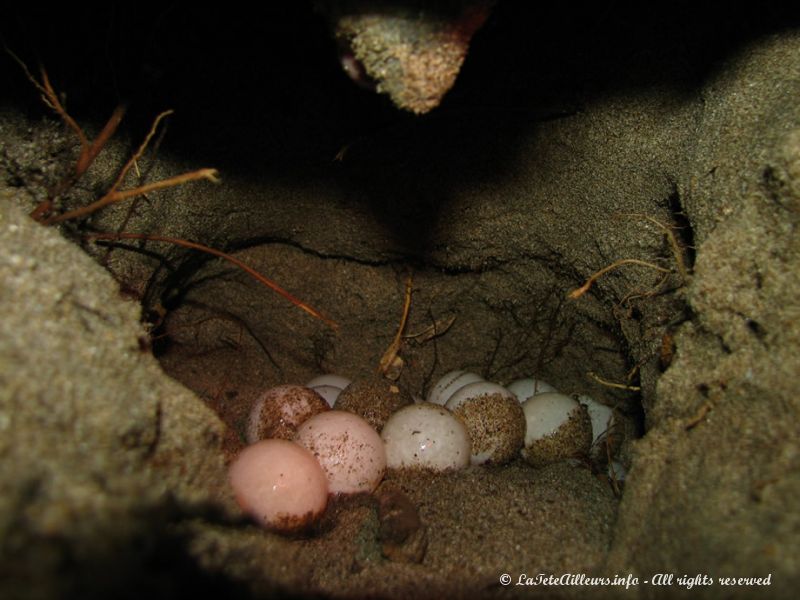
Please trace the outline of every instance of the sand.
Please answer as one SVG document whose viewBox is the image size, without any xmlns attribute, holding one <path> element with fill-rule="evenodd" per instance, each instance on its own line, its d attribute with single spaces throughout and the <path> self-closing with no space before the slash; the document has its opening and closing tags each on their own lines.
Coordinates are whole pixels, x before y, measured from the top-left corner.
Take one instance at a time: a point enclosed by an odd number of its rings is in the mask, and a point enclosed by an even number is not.
<svg viewBox="0 0 800 600">
<path fill-rule="evenodd" d="M 798 431 L 800 215 L 800 39 L 793 10 L 759 12 L 656 6 L 647 10 L 597 7 L 577 16 L 567 7 L 521 8 L 502 2 L 477 38 L 457 85 L 429 117 L 402 116 L 341 78 L 323 23 L 306 8 L 278 9 L 262 23 L 242 18 L 220 28 L 219 16 L 189 15 L 190 26 L 138 12 L 110 25 L 102 13 L 39 16 L 20 11 L 18 32 L 2 32 L 18 52 L 36 44 L 79 121 L 96 134 L 117 100 L 111 80 L 134 98 L 129 118 L 84 178 L 61 199 L 65 208 L 84 205 L 106 190 L 158 111 L 176 103 L 178 110 L 155 158 L 141 161 L 149 182 L 208 165 L 221 169 L 224 184 L 196 183 L 108 209 L 79 224 L 46 228 L 26 216 L 73 167 L 77 150 L 74 137 L 47 111 L 11 61 L 0 117 L 0 458 L 0 595 L 10 598 L 188 596 L 199 591 L 240 598 L 283 595 L 335 597 L 620 597 L 619 587 L 501 585 L 500 576 L 567 573 L 640 578 L 624 597 L 673 598 L 679 586 L 643 583 L 655 574 L 708 575 L 716 583 L 682 592 L 685 597 L 787 597 L 800 581 Z M 239 513 L 227 487 L 225 466 L 240 448 L 244 417 L 262 389 L 334 371 L 352 378 L 372 377 L 398 329 L 409 275 L 413 294 L 395 384 L 422 398 L 439 375 L 463 367 L 501 384 L 534 373 L 566 393 L 585 393 L 621 410 L 632 433 L 619 458 L 630 470 L 622 494 L 586 467 L 563 463 L 536 470 L 522 463 L 441 475 L 389 474 L 383 493 L 401 492 L 418 515 L 428 546 L 420 563 L 397 560 L 420 555 L 418 546 L 382 554 L 377 500 L 368 496 L 336 501 L 316 530 L 298 540 L 261 531 Z M 86 243 L 83 234 L 91 230 L 149 232 L 196 240 L 225 250 L 273 279 L 338 323 L 335 331 L 227 263 L 165 244 L 135 242 L 111 249 Z M 628 263 L 601 276 L 582 297 L 568 296 L 601 268 L 633 258 L 666 270 Z M 720 585 L 718 577 L 769 577 L 770 587 Z M 101 39 L 128 50 L 112 60 L 98 45 Z"/>
</svg>

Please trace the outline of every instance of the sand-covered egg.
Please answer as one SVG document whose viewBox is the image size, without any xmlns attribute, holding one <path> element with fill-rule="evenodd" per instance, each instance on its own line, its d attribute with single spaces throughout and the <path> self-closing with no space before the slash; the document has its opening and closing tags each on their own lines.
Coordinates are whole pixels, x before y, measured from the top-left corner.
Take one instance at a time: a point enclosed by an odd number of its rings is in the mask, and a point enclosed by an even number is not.
<svg viewBox="0 0 800 600">
<path fill-rule="evenodd" d="M 354 381 L 341 393 L 336 401 L 335 409 L 354 413 L 365 419 L 376 431 L 380 432 L 386 422 L 394 412 L 405 406 L 412 404 L 412 398 L 393 382 L 380 377 L 373 377 Z"/>
<path fill-rule="evenodd" d="M 483 381 L 469 384 L 456 391 L 447 402 L 446 407 L 462 420 L 466 426 L 471 440 L 471 464 L 491 463 L 497 465 L 509 462 L 517 455 L 524 443 L 526 424 L 525 414 L 515 395 L 505 388 L 497 384 Z"/>
<path fill-rule="evenodd" d="M 334 374 L 324 374 L 314 378 L 306 384 L 306 387 L 313 389 L 328 402 L 329 406 L 333 407 L 339 395 L 351 382 L 349 378 Z"/>
<path fill-rule="evenodd" d="M 527 462 L 538 467 L 562 460 L 574 458 L 581 459 L 588 455 L 592 440 L 592 430 L 591 421 L 585 407 L 569 396 L 552 392 L 535 395 L 522 404 L 526 419 L 526 427 L 525 444 L 521 454 Z"/>
<path fill-rule="evenodd" d="M 462 370 L 455 370 L 447 373 L 440 378 L 431 388 L 427 396 L 427 402 L 444 406 L 455 391 L 471 383 L 483 381 L 483 379 L 480 375 Z"/>
<path fill-rule="evenodd" d="M 241 508 L 266 528 L 286 533 L 300 531 L 314 522 L 325 511 L 328 495 L 328 481 L 320 465 L 311 452 L 294 442 L 271 438 L 246 447 L 233 462 L 229 471 L 229 479 L 236 499 Z"/>
<path fill-rule="evenodd" d="M 520 403 L 524 402 L 528 399 L 537 394 L 555 392 L 559 391 L 555 387 L 540 379 L 530 377 L 515 380 L 507 386 L 507 389 L 516 395 Z"/>
<path fill-rule="evenodd" d="M 263 439 L 276 438 L 292 440 L 299 426 L 306 420 L 316 414 L 329 410 L 329 405 L 319 394 L 307 387 L 296 385 L 281 385 L 269 389 L 258 398 L 251 409 L 246 432 L 246 440 L 251 444 Z"/>
<path fill-rule="evenodd" d="M 345 493 L 372 492 L 377 487 L 384 475 L 386 468 L 386 453 L 382 439 L 378 434 L 364 419 L 350 412 L 335 410 L 331 410 L 319 414 L 305 421 L 298 429 L 295 441 L 310 451 L 316 457 L 327 477 L 330 492 L 334 494 Z"/>
<path fill-rule="evenodd" d="M 424 402 L 402 408 L 391 417 L 384 426 L 381 436 L 386 444 L 387 462 L 388 467 L 393 469 L 414 468 L 442 471 L 466 467 L 470 463 L 471 445 L 469 435 L 464 424 L 444 407 L 430 403 Z"/>
</svg>

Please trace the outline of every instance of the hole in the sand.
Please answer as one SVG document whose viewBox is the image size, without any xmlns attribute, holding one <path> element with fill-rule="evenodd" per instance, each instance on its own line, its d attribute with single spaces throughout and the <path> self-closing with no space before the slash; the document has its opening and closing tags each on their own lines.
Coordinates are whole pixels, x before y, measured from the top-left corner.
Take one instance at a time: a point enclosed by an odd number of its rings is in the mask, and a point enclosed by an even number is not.
<svg viewBox="0 0 800 600">
<path fill-rule="evenodd" d="M 698 564 L 748 549 L 735 528 L 754 536 L 752 557 L 794 555 L 757 537 L 772 528 L 793 472 L 773 446 L 792 419 L 773 419 L 764 406 L 788 407 L 785 381 L 771 390 L 772 364 L 760 364 L 764 344 L 793 330 L 780 312 L 793 289 L 783 283 L 793 246 L 783 238 L 796 190 L 792 115 L 777 95 L 790 88 L 781 31 L 735 10 L 723 20 L 693 8 L 690 19 L 662 6 L 627 11 L 604 2 L 577 16 L 568 4 L 538 7 L 499 1 L 475 39 L 459 81 L 435 111 L 423 116 L 401 113 L 387 99 L 351 86 L 340 70 L 327 23 L 307 5 L 265 5 L 267 18 L 213 14 L 157 8 L 157 18 L 84 11 L 45 29 L 51 53 L 42 55 L 56 91 L 48 90 L 45 72 L 19 73 L 14 95 L 37 81 L 60 123 L 40 128 L 20 115 L 0 112 L 0 126 L 10 122 L 14 143 L 0 149 L 1 183 L 23 198 L 41 229 L 56 224 L 122 283 L 124 296 L 141 302 L 144 327 L 108 352 L 95 340 L 68 351 L 86 358 L 69 376 L 123 355 L 187 400 L 175 405 L 162 389 L 111 406 L 91 405 L 87 412 L 121 420 L 92 430 L 73 414 L 59 422 L 100 440 L 91 479 L 125 500 L 129 474 L 158 478 L 157 493 L 178 499 L 155 529 L 178 528 L 188 543 L 164 550 L 258 590 L 384 597 L 502 595 L 501 573 L 575 573 L 678 565 L 688 573 Z M 477 400 L 454 394 L 436 410 L 467 431 L 470 445 L 450 471 L 392 466 L 371 492 L 335 497 L 307 528 L 286 534 L 239 498 L 250 519 L 237 512 L 224 466 L 253 445 L 251 413 L 267 389 L 333 373 L 408 397 L 397 407 L 353 393 L 345 404 L 369 423 L 427 402 L 442 378 L 458 369 L 491 389 Z M 565 415 L 541 438 L 525 439 L 536 420 L 526 412 L 542 395 Z M 719 522 L 709 499 L 749 518 L 752 505 L 736 503 L 754 488 L 765 511 L 741 527 Z M 84 510 L 83 463 L 64 505 L 42 521 L 60 541 L 57 517 Z M 501 421 L 514 452 L 500 458 L 486 438 Z M 487 15 L 472 12 L 446 39 L 458 41 Z M 117 92 L 130 96 L 127 119 L 115 133 Z M 76 334 L 100 326 L 87 312 L 79 304 Z M 158 111 L 175 106 L 168 130 L 150 125 Z M 80 280 L 59 298 L 58 309 L 69 310 L 74 292 L 84 293 Z M 167 374 L 194 392 L 211 411 L 152 366 L 151 351 Z M 140 377 L 134 369 L 113 377 L 112 386 Z M 745 445 L 753 463 L 732 472 Z M 508 391 L 529 378 L 538 380 L 531 392 Z M 409 437 L 426 434 L 428 421 L 410 426 Z M 83 537 L 64 535 L 65 546 L 81 546 Z M 57 51 L 81 39 L 77 55 Z M 36 365 L 59 366 L 45 353 Z M 217 511 L 197 510 L 195 496 Z M 13 246 L 9 262 L 27 259 Z M 114 386 L 107 398 L 130 397 Z M 195 569 L 177 569 L 169 582 Z"/>
</svg>

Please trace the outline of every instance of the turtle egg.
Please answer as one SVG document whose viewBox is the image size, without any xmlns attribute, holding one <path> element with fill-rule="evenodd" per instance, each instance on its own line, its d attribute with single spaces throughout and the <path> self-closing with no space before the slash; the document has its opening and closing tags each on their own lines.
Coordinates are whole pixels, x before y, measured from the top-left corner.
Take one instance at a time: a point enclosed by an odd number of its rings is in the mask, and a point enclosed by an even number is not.
<svg viewBox="0 0 800 600">
<path fill-rule="evenodd" d="M 342 391 L 342 390 L 331 385 L 318 385 L 310 388 L 320 395 L 327 403 L 329 407 L 333 407 Z"/>
<path fill-rule="evenodd" d="M 587 395 L 578 395 L 577 400 L 586 407 L 592 425 L 593 437 L 591 451 L 592 460 L 596 463 L 604 464 L 617 453 L 621 445 L 622 437 L 617 417 L 613 408 L 600 403 Z"/>
<path fill-rule="evenodd" d="M 591 421 L 585 407 L 572 398 L 558 393 L 542 393 L 529 398 L 522 406 L 526 419 L 525 445 L 521 455 L 531 464 L 538 467 L 565 459 L 584 457 L 588 454 L 592 439 Z"/>
<path fill-rule="evenodd" d="M 446 407 L 462 420 L 466 426 L 471 440 L 471 464 L 491 463 L 496 464 L 504 464 L 515 457 L 524 443 L 526 422 L 524 413 L 515 395 L 502 386 L 489 382 L 483 381 L 469 384 L 456 391 L 448 401 Z"/>
<path fill-rule="evenodd" d="M 313 523 L 325 511 L 328 495 L 328 484 L 325 474 L 312 453 L 294 442 L 271 438 L 246 447 L 233 462 L 229 471 L 229 479 L 237 501 L 243 511 L 250 515 L 266 528 L 287 533 L 299 531 Z"/>
<path fill-rule="evenodd" d="M 323 374 L 314 378 L 305 385 L 308 387 L 314 387 L 328 385 L 338 388 L 341 390 L 345 389 L 351 382 L 349 379 L 339 375 L 331 374 Z"/>
<path fill-rule="evenodd" d="M 375 430 L 362 418 L 352 413 L 336 410 L 330 410 L 316 415 L 303 423 L 298 429 L 295 441 L 312 452 L 319 462 L 327 477 L 330 492 L 334 494 L 345 493 L 372 492 L 378 486 L 386 470 L 386 453 L 383 442 Z"/>
<path fill-rule="evenodd" d="M 447 402 L 452 394 L 462 387 L 475 382 L 483 381 L 482 377 L 474 373 L 468 372 L 461 370 L 454 370 L 443 375 L 431 389 L 428 394 L 427 399 L 428 402 L 444 406 Z"/>
<path fill-rule="evenodd" d="M 557 392 L 556 388 L 544 381 L 533 378 L 524 378 L 516 380 L 507 386 L 507 389 L 516 395 L 520 403 L 524 402 L 528 399 L 537 394 L 544 393 Z"/>
<path fill-rule="evenodd" d="M 318 413 L 329 410 L 329 406 L 323 398 L 314 391 L 306 387 L 295 385 L 281 385 L 268 390 L 255 402 L 249 417 L 246 435 L 248 443 L 254 443 L 261 439 L 276 438 L 291 440 L 297 429 L 305 420 Z"/>
<path fill-rule="evenodd" d="M 400 389 L 395 383 L 387 380 L 382 377 L 374 376 L 374 377 L 358 380 L 349 385 L 341 394 L 336 401 L 335 409 L 351 412 L 364 418 L 379 433 L 392 414 L 401 408 L 412 403 L 411 397 Z"/>
<path fill-rule="evenodd" d="M 404 407 L 392 415 L 384 426 L 381 436 L 386 444 L 387 464 L 389 468 L 417 468 L 441 471 L 466 467 L 470 463 L 471 444 L 468 432 L 463 423 L 443 407 L 435 404 L 425 402 Z"/>
<path fill-rule="evenodd" d="M 314 378 L 305 385 L 315 390 L 327 401 L 330 407 L 333 407 L 340 392 L 344 390 L 352 381 L 340 375 L 330 374 L 324 374 Z"/>
</svg>

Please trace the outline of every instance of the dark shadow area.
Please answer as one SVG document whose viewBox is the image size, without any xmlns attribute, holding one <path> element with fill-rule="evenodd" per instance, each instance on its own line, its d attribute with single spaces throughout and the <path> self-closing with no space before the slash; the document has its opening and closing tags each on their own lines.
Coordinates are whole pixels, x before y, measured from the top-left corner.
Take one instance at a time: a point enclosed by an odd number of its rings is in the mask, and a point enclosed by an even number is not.
<svg viewBox="0 0 800 600">
<path fill-rule="evenodd" d="M 169 500 L 162 505 L 143 509 L 124 525 L 118 528 L 108 523 L 85 532 L 77 545 L 72 540 L 55 536 L 41 535 L 26 543 L 24 547 L 15 548 L 18 523 L 6 533 L 5 544 L 16 558 L 1 570 L 8 590 L 19 584 L 21 589 L 32 574 L 26 571 L 32 564 L 40 564 L 39 578 L 46 573 L 62 584 L 52 597 L 67 600 L 87 600 L 115 598 L 122 600 L 138 600 L 144 598 L 179 600 L 204 597 L 227 598 L 238 600 L 267 597 L 272 598 L 308 598 L 313 596 L 274 589 L 259 594 L 250 586 L 227 575 L 203 567 L 192 553 L 193 536 L 184 524 L 196 516 L 234 528 L 248 526 L 244 521 L 232 522 L 215 507 L 179 507 Z M 19 598 L 45 597 L 20 589 Z"/>
<path fill-rule="evenodd" d="M 459 80 L 440 108 L 421 118 L 395 110 L 387 99 L 354 86 L 342 72 L 328 24 L 310 2 L 262 4 L 257 15 L 236 4 L 211 11 L 180 1 L 168 3 L 142 3 L 123 8 L 112 4 L 100 8 L 77 5 L 15 7 L 0 29 L 3 42 L 33 68 L 38 62 L 46 66 L 56 89 L 65 93 L 68 108 L 79 121 L 102 123 L 119 102 L 131 106 L 123 126 L 139 141 L 156 113 L 167 108 L 175 108 L 161 152 L 176 155 L 192 164 L 215 166 L 225 175 L 257 180 L 272 178 L 293 181 L 321 180 L 344 188 L 349 201 L 366 204 L 412 257 L 426 254 L 429 233 L 455 185 L 492 183 L 513 168 L 523 140 L 531 140 L 540 121 L 574 115 L 595 98 L 625 90 L 664 86 L 694 99 L 698 88 L 718 64 L 750 40 L 800 22 L 800 10 L 785 3 L 703 4 L 688 2 L 635 3 L 610 1 L 590 4 L 499 2 L 485 26 L 476 36 Z M 7 57 L 0 59 L 4 102 L 27 107 L 33 116 L 45 112 L 17 65 Z"/>
</svg>

